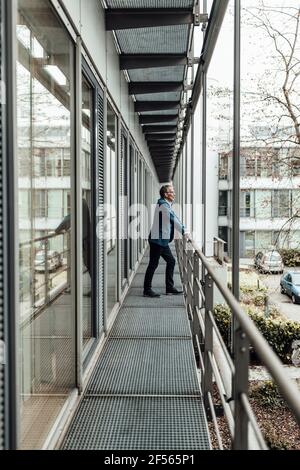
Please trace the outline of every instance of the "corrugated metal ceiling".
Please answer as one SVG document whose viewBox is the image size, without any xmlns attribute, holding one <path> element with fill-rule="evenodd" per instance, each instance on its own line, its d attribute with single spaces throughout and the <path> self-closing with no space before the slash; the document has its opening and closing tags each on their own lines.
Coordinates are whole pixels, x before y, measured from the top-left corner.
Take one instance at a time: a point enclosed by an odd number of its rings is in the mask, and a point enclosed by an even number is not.
<svg viewBox="0 0 300 470">
<path fill-rule="evenodd" d="M 135 26 L 130 29 L 120 29 L 115 31 L 116 38 L 122 55 L 132 55 L 147 56 L 153 54 L 163 54 L 168 56 L 181 55 L 187 56 L 188 52 L 188 45 L 192 24 L 178 24 L 173 26 L 145 27 L 138 28 Z M 165 67 L 141 68 L 131 69 L 127 71 L 130 81 L 134 83 L 137 82 L 183 82 L 185 73 L 185 65 L 174 65 Z M 184 9 L 193 10 L 194 0 L 105 0 L 109 9 L 163 9 L 167 8 L 174 9 Z M 175 91 L 154 93 L 152 88 L 152 91 L 135 96 L 137 103 L 142 101 L 148 103 L 155 102 L 155 109 L 156 109 L 158 101 L 162 103 L 168 101 L 180 101 L 182 96 L 182 92 L 173 92 Z M 155 162 L 157 173 L 160 181 L 166 181 L 171 175 L 173 167 L 173 160 L 170 156 L 169 162 L 169 166 L 159 166 L 159 159 L 155 158 Z M 139 114 L 146 115 L 155 115 L 159 116 L 175 114 L 176 110 L 173 109 L 165 110 L 158 109 L 151 111 L 144 111 Z M 155 124 L 160 125 L 156 120 Z"/>
<path fill-rule="evenodd" d="M 164 68 L 142 69 L 129 70 L 128 73 L 131 81 L 135 82 L 142 81 L 148 81 L 148 82 L 152 81 L 157 82 L 162 81 L 160 82 L 167 81 L 182 81 L 184 77 L 184 66 L 171 66 Z"/>
<path fill-rule="evenodd" d="M 116 32 L 117 39 L 122 53 L 129 54 L 138 54 L 151 53 L 155 54 L 160 53 L 173 54 L 175 53 L 182 54 L 186 52 L 188 39 L 189 29 L 189 25 L 180 25 L 176 26 L 157 27 L 125 30 L 120 30 Z"/>
<path fill-rule="evenodd" d="M 193 8 L 193 0 L 106 0 L 108 8 L 164 8 Z"/>
</svg>

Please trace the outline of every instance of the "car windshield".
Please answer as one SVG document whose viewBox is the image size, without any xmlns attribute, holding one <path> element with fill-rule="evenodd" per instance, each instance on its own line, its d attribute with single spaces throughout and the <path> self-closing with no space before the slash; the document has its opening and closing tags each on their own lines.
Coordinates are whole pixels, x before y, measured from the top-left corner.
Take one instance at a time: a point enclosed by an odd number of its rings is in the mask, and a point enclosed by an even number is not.
<svg viewBox="0 0 300 470">
<path fill-rule="evenodd" d="M 300 286 L 300 273 L 298 274 L 294 274 L 292 277 L 292 281 L 294 285 L 299 286 Z"/>
<path fill-rule="evenodd" d="M 44 254 L 42 253 L 36 255 L 36 260 L 41 261 L 45 260 L 44 259 Z"/>
</svg>

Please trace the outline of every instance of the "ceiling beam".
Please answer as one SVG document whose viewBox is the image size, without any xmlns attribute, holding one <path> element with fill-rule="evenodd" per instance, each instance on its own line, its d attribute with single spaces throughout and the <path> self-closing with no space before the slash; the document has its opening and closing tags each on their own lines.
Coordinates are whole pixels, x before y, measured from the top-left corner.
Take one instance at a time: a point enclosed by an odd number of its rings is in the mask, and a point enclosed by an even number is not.
<svg viewBox="0 0 300 470">
<path fill-rule="evenodd" d="M 109 9 L 105 10 L 106 31 L 136 28 L 142 28 L 160 26 L 164 26 L 188 24 L 194 24 L 194 15 L 192 10 L 184 9 L 169 9 L 161 8 L 151 9 L 141 8 L 132 9 Z"/>
<path fill-rule="evenodd" d="M 189 60 L 185 54 L 120 54 L 120 69 L 125 70 L 147 68 L 152 68 L 173 66 L 184 65 L 188 65 Z"/>
<path fill-rule="evenodd" d="M 172 161 L 173 157 L 173 153 L 169 154 L 151 154 L 152 158 L 155 159 L 171 159 Z"/>
<path fill-rule="evenodd" d="M 148 133 L 155 132 L 153 133 L 160 132 L 176 132 L 177 130 L 177 126 L 175 125 L 160 125 L 162 126 L 156 125 L 148 125 L 142 127 L 143 131 L 143 133 Z"/>
<path fill-rule="evenodd" d="M 149 149 L 150 153 L 165 152 L 173 152 L 174 154 L 174 146 L 170 147 L 169 146 L 165 147 L 166 146 L 157 147 L 153 147 L 149 146 Z"/>
<path fill-rule="evenodd" d="M 163 141 L 157 141 L 159 142 L 153 141 L 149 141 L 148 143 L 149 147 L 153 148 L 160 147 L 174 147 L 174 143 L 173 142 Z"/>
<path fill-rule="evenodd" d="M 179 108 L 180 102 L 181 101 L 139 101 L 135 102 L 135 112 L 152 111 L 163 110 L 174 109 Z"/>
<path fill-rule="evenodd" d="M 129 94 L 131 95 L 148 94 L 152 94 L 166 92 L 177 92 L 183 90 L 183 82 L 130 82 L 129 85 Z"/>
<path fill-rule="evenodd" d="M 174 121 L 178 119 L 178 114 L 163 115 L 157 114 L 155 115 L 141 115 L 139 116 L 139 120 L 140 124 L 146 124 L 157 123 L 170 122 Z"/>
<path fill-rule="evenodd" d="M 175 141 L 176 139 L 176 133 L 164 133 L 162 134 L 156 133 L 152 134 L 146 134 L 145 137 L 147 141 L 158 141 L 162 140 Z"/>
</svg>

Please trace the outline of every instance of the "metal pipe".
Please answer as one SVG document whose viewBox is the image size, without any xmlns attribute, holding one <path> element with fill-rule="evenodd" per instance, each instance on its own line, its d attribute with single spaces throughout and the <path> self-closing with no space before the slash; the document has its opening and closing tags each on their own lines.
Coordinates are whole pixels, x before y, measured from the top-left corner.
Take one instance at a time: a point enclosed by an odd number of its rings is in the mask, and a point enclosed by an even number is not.
<svg viewBox="0 0 300 470">
<path fill-rule="evenodd" d="M 254 432 L 255 437 L 260 447 L 259 451 L 260 450 L 268 450 L 268 448 L 265 442 L 264 438 L 256 420 L 255 416 L 249 402 L 247 395 L 243 392 L 241 395 L 241 401 L 246 412 L 248 416 L 249 420 Z"/>
<path fill-rule="evenodd" d="M 232 159 L 233 173 L 232 208 L 232 291 L 234 296 L 239 300 L 239 255 L 240 243 L 239 239 L 240 231 L 240 56 L 241 52 L 240 37 L 240 0 L 235 0 L 234 39 L 234 124 L 233 147 L 233 155 Z"/>
<path fill-rule="evenodd" d="M 210 392 L 208 392 L 208 400 L 211 413 L 214 426 L 217 438 L 218 444 L 220 450 L 224 450 L 224 449 L 220 433 L 219 428 L 216 417 L 214 406 L 212 399 L 212 396 Z"/>
<path fill-rule="evenodd" d="M 208 358 L 209 356 L 209 361 L 213 372 L 219 393 L 220 398 L 227 421 L 229 427 L 230 433 L 233 438 L 234 435 L 234 422 L 232 410 L 229 405 L 225 399 L 226 394 L 226 390 L 224 388 L 223 382 L 219 371 L 215 360 L 213 354 L 209 351 Z"/>
</svg>

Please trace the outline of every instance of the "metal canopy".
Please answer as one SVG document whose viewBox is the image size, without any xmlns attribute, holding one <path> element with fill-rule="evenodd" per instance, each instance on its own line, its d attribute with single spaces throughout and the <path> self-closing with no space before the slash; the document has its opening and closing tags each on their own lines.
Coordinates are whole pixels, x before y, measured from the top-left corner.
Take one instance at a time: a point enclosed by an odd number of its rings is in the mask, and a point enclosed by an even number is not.
<svg viewBox="0 0 300 470">
<path fill-rule="evenodd" d="M 152 134 L 150 133 L 145 135 L 146 140 L 152 140 L 156 141 L 163 140 L 175 140 L 176 136 L 176 133 L 154 133 Z"/>
<path fill-rule="evenodd" d="M 146 125 L 148 126 L 143 126 L 143 131 L 144 133 L 159 132 L 170 132 L 175 131 L 176 133 L 177 127 L 178 126 L 171 125 L 173 126 L 165 125 Z"/>
<path fill-rule="evenodd" d="M 182 54 L 173 54 L 169 55 L 163 54 L 125 54 L 120 55 L 120 66 L 121 70 L 125 70 L 147 68 L 166 67 L 170 66 L 187 65 L 188 61 L 187 57 Z"/>
<path fill-rule="evenodd" d="M 164 26 L 186 24 L 194 24 L 194 15 L 191 10 L 181 9 L 164 9 L 158 8 L 154 9 L 136 8 L 134 9 L 110 9 L 106 11 L 106 30 L 117 30 L 135 28 L 140 28 L 160 26 Z"/>
<path fill-rule="evenodd" d="M 129 95 L 149 94 L 165 92 L 172 92 L 181 91 L 183 88 L 183 82 L 130 82 L 129 85 Z"/>
<path fill-rule="evenodd" d="M 175 109 L 179 108 L 180 102 L 178 101 L 137 101 L 135 104 L 135 112 L 151 111 L 164 110 Z"/>
<path fill-rule="evenodd" d="M 165 182 L 171 176 L 174 165 L 174 155 L 175 145 L 179 120 L 179 111 L 184 101 L 184 90 L 191 84 L 185 83 L 186 67 L 200 60 L 189 57 L 188 51 L 190 46 L 193 26 L 207 20 L 199 11 L 198 1 L 194 0 L 106 0 L 107 7 L 106 14 L 106 30 L 113 30 L 120 54 L 120 69 L 127 71 L 126 75 L 129 80 L 129 94 L 134 96 L 135 110 L 139 115 L 139 121 L 149 148 L 160 182 Z"/>
<path fill-rule="evenodd" d="M 178 114 L 173 114 L 167 115 L 158 114 L 154 115 L 140 115 L 139 120 L 140 124 L 162 123 L 170 123 L 175 121 L 176 122 L 178 118 Z"/>
</svg>

